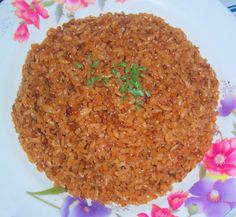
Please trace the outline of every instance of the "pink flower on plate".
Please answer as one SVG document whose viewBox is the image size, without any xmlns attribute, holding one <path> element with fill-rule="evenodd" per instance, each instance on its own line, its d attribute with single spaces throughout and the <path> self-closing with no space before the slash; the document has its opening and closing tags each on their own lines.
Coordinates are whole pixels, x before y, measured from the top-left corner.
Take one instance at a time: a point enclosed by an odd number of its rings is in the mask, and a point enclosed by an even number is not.
<svg viewBox="0 0 236 217">
<path fill-rule="evenodd" d="M 96 0 L 64 0 L 65 8 L 70 11 L 73 12 L 79 9 L 80 8 L 84 8 L 89 6 L 89 4 L 93 4 Z M 60 1 L 62 0 L 58 0 Z"/>
<path fill-rule="evenodd" d="M 176 216 L 172 214 L 170 210 L 166 208 L 162 208 L 154 204 L 153 203 L 151 213 L 151 217 L 176 217 Z M 136 216 L 141 217 L 150 217 L 145 213 L 140 213 Z"/>
<path fill-rule="evenodd" d="M 27 25 L 25 23 L 21 23 L 18 27 L 14 35 L 14 39 L 17 41 L 22 42 L 26 41 L 29 37 L 29 33 Z"/>
<path fill-rule="evenodd" d="M 28 3 L 24 0 L 14 0 L 16 1 L 12 2 L 12 5 L 18 9 L 24 11 L 24 10 L 28 10 L 30 7 Z"/>
<path fill-rule="evenodd" d="M 39 29 L 40 21 L 38 14 L 32 9 L 30 9 L 26 11 L 20 12 L 22 16 L 21 18 L 28 24 L 32 24 Z"/>
<path fill-rule="evenodd" d="M 54 0 L 60 4 L 66 4 L 75 5 L 79 5 L 83 7 L 86 7 L 90 4 L 94 3 L 96 0 Z"/>
<path fill-rule="evenodd" d="M 213 172 L 220 174 L 226 174 L 231 176 L 235 176 L 236 174 L 236 138 L 231 138 L 229 139 L 225 139 L 221 141 L 218 141 L 212 145 L 211 149 L 205 154 L 203 161 L 203 163 L 207 169 Z"/>
<path fill-rule="evenodd" d="M 140 213 L 136 215 L 139 217 L 150 217 L 145 213 Z"/>
<path fill-rule="evenodd" d="M 181 207 L 187 198 L 188 197 L 188 193 L 183 191 L 178 191 L 180 192 L 174 192 L 170 194 L 169 195 L 167 199 L 168 199 L 168 203 L 170 207 L 172 210 L 176 210 Z"/>
<path fill-rule="evenodd" d="M 118 2 L 123 3 L 127 0 L 116 0 Z"/>
<path fill-rule="evenodd" d="M 67 0 L 67 3 L 74 4 L 79 4 L 84 7 L 87 7 L 89 5 L 90 1 L 86 0 Z"/>
<path fill-rule="evenodd" d="M 44 18 L 45 19 L 49 17 L 48 13 L 45 9 L 42 3 L 37 0 L 33 0 L 31 6 L 24 0 L 15 0 L 12 4 L 13 6 L 17 8 L 17 9 L 15 12 L 16 16 L 21 19 L 23 19 L 24 22 L 28 24 L 31 24 L 39 28 L 40 22 L 39 14 L 42 18 Z"/>
<path fill-rule="evenodd" d="M 49 17 L 48 11 L 44 8 L 43 4 L 38 0 L 33 0 L 32 5 L 34 6 L 35 10 L 37 13 L 39 15 L 43 18 L 45 19 Z"/>
<path fill-rule="evenodd" d="M 17 8 L 17 11 L 16 9 L 15 13 L 17 17 L 22 19 L 28 24 L 32 24 L 39 28 L 39 22 L 40 22 L 38 14 L 35 10 L 31 8 L 29 4 L 23 0 L 16 0 L 11 4 Z"/>
<path fill-rule="evenodd" d="M 19 18 L 22 18 L 23 20 L 24 14 L 24 13 L 28 11 L 29 9 L 30 11 L 30 5 L 26 2 L 23 0 L 14 0 L 16 1 L 12 2 L 12 5 L 18 9 L 15 11 L 15 15 Z"/>
</svg>

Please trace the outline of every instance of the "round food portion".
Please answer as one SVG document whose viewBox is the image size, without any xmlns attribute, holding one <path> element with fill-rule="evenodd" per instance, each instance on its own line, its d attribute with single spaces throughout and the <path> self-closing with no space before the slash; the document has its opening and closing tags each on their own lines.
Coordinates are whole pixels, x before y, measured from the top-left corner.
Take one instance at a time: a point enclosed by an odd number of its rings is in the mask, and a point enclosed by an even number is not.
<svg viewBox="0 0 236 217">
<path fill-rule="evenodd" d="M 12 115 L 19 138 L 21 144 L 31 162 L 35 163 L 39 171 L 44 171 L 48 177 L 57 185 L 65 188 L 70 194 L 99 201 L 103 203 L 117 203 L 123 205 L 145 203 L 170 190 L 173 183 L 180 181 L 196 166 L 210 146 L 213 136 L 216 117 L 216 109 L 218 97 L 218 83 L 215 73 L 205 59 L 200 56 L 198 48 L 192 45 L 181 30 L 170 26 L 160 18 L 147 14 L 113 14 L 109 13 L 95 17 L 88 17 L 84 19 L 72 20 L 55 29 L 50 29 L 45 40 L 40 44 L 33 44 L 23 67 L 23 77 L 16 101 L 13 107 Z"/>
</svg>

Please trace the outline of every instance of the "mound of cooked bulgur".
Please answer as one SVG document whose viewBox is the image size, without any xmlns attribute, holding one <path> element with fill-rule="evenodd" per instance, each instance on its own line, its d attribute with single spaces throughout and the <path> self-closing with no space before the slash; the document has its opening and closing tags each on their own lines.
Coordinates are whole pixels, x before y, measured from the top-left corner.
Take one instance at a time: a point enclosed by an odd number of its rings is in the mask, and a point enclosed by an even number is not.
<svg viewBox="0 0 236 217">
<path fill-rule="evenodd" d="M 218 96 L 218 83 L 215 73 L 207 62 L 200 55 L 198 49 L 189 42 L 183 32 L 166 24 L 162 19 L 148 14 L 113 14 L 109 13 L 95 17 L 88 17 L 84 19 L 72 20 L 55 29 L 50 29 L 44 41 L 40 44 L 33 44 L 23 67 L 23 77 L 15 103 L 13 107 L 12 115 L 21 145 L 32 162 L 36 164 L 39 171 L 44 171 L 48 177 L 56 184 L 64 188 L 73 195 L 100 201 L 106 203 L 114 202 L 123 205 L 144 203 L 170 190 L 172 183 L 180 181 L 196 166 L 210 146 L 216 118 L 216 108 Z"/>
</svg>

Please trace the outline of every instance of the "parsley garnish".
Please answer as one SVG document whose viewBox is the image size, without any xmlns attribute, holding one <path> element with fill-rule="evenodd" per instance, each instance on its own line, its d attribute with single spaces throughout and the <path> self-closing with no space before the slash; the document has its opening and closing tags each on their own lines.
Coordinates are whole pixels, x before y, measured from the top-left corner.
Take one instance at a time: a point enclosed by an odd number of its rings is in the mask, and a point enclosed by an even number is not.
<svg viewBox="0 0 236 217">
<path fill-rule="evenodd" d="M 125 83 L 121 86 L 120 90 L 124 90 L 123 94 L 126 91 L 131 94 L 135 97 L 140 97 L 144 96 L 143 89 L 142 91 L 142 86 L 140 80 L 141 76 L 140 75 L 140 71 L 146 70 L 146 67 L 137 65 L 138 64 L 131 64 L 131 67 L 129 68 L 125 68 L 125 73 L 127 74 L 120 77 L 120 79 Z"/>
<path fill-rule="evenodd" d="M 135 108 L 136 110 L 140 110 L 141 108 L 144 103 L 144 101 L 142 100 L 138 100 L 140 101 L 136 101 L 135 104 Z"/>
<path fill-rule="evenodd" d="M 120 86 L 118 91 L 122 94 L 121 96 L 121 100 L 123 101 L 127 99 L 129 94 L 131 94 L 136 100 L 134 104 L 136 110 L 138 110 L 142 107 L 144 103 L 144 99 L 147 100 L 147 99 L 143 97 L 151 97 L 151 94 L 149 90 L 143 90 L 142 84 L 141 82 L 144 77 L 145 79 L 145 75 L 144 73 L 147 69 L 147 67 L 138 65 L 139 64 L 132 64 L 128 65 L 128 64 L 124 62 L 120 62 L 120 63 L 114 65 L 114 66 L 111 70 L 111 72 L 117 82 Z M 90 68 L 91 66 L 90 72 L 92 76 L 93 77 L 91 77 L 85 81 L 85 84 L 89 86 L 94 85 L 97 81 L 101 82 L 105 85 L 109 83 L 110 79 L 109 76 L 100 76 L 96 75 L 97 73 L 96 67 L 98 66 L 99 62 L 98 60 L 93 60 L 92 55 L 88 55 L 85 59 L 90 62 Z M 75 65 L 78 69 L 83 70 L 85 66 L 81 63 L 76 63 Z"/>
<path fill-rule="evenodd" d="M 122 81 L 126 81 L 128 78 L 128 76 L 126 75 L 124 75 L 120 77 Z"/>
<path fill-rule="evenodd" d="M 119 92 L 125 95 L 121 97 L 126 97 L 127 99 L 127 94 L 130 94 L 137 99 L 135 103 L 135 109 L 139 110 L 142 106 L 144 102 L 144 101 L 139 98 L 145 96 L 150 97 L 151 95 L 149 91 L 147 90 L 144 91 L 142 87 L 141 80 L 141 79 L 145 77 L 145 74 L 141 72 L 148 70 L 145 66 L 140 66 L 136 64 L 132 64 L 128 67 L 126 63 L 125 62 L 121 62 L 121 63 L 116 64 L 112 70 L 112 74 L 117 78 L 119 78 L 122 82 L 121 87 L 120 85 Z M 126 73 L 122 75 L 118 70 L 117 72 L 117 67 L 124 67 L 124 71 L 122 72 Z"/>
<path fill-rule="evenodd" d="M 88 85 L 88 86 L 92 85 L 101 79 L 99 76 L 95 76 L 90 78 L 86 81 L 86 85 Z"/>
<path fill-rule="evenodd" d="M 104 84 L 108 84 L 109 82 L 109 77 L 104 77 L 103 76 L 102 81 Z"/>
<path fill-rule="evenodd" d="M 96 68 L 99 63 L 99 61 L 95 61 L 97 60 L 93 61 L 92 62 L 90 65 L 91 68 Z"/>
<path fill-rule="evenodd" d="M 76 63 L 75 66 L 79 69 L 83 69 L 83 64 L 81 63 Z"/>
<path fill-rule="evenodd" d="M 131 69 L 129 68 L 125 68 L 125 73 L 129 73 Z"/>
<path fill-rule="evenodd" d="M 126 63 L 125 62 L 121 62 L 117 64 L 116 63 L 115 67 L 125 67 L 126 65 Z"/>
<path fill-rule="evenodd" d="M 124 83 L 123 83 L 119 89 L 120 94 L 121 93 L 125 93 L 129 86 L 130 85 L 126 82 Z"/>
<path fill-rule="evenodd" d="M 130 93 L 135 97 L 144 96 L 144 94 L 142 90 L 140 89 L 129 89 L 128 92 Z"/>
<path fill-rule="evenodd" d="M 151 95 L 150 91 L 146 90 L 145 91 L 145 95 L 148 97 L 152 96 Z"/>
<path fill-rule="evenodd" d="M 113 68 L 111 72 L 113 73 L 111 74 L 115 76 L 116 74 L 117 76 L 117 71 Z"/>
</svg>

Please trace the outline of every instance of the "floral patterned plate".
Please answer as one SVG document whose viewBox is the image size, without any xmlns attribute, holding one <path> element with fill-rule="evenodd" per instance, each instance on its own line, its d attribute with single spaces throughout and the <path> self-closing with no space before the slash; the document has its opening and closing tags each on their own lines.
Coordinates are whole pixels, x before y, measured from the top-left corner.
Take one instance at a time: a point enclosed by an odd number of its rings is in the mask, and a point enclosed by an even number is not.
<svg viewBox="0 0 236 217">
<path fill-rule="evenodd" d="M 0 3 L 0 61 L 1 65 L 0 76 L 0 141 L 1 201 L 0 205 L 1 217 L 26 217 L 30 216 L 39 217 L 104 217 L 113 216 L 130 217 L 134 216 L 145 217 L 185 217 L 190 216 L 231 217 L 236 215 L 236 155 L 236 42 L 236 20 L 218 1 L 214 0 L 114 0 L 16 0 L 5 0 Z M 54 187 L 44 174 L 37 172 L 35 166 L 29 163 L 19 144 L 10 115 L 12 105 L 14 101 L 21 78 L 21 69 L 31 43 L 40 42 L 45 36 L 47 29 L 62 23 L 73 17 L 83 17 L 89 15 L 96 15 L 106 11 L 131 13 L 146 12 L 160 16 L 172 25 L 183 29 L 191 41 L 200 48 L 201 54 L 206 57 L 216 72 L 220 83 L 220 97 L 218 111 L 217 130 L 211 147 L 197 167 L 180 183 L 174 183 L 172 192 L 168 192 L 166 196 L 158 198 L 147 204 L 136 206 L 120 207 L 116 205 L 106 206 L 94 201 L 70 197 L 63 189 Z"/>
</svg>

